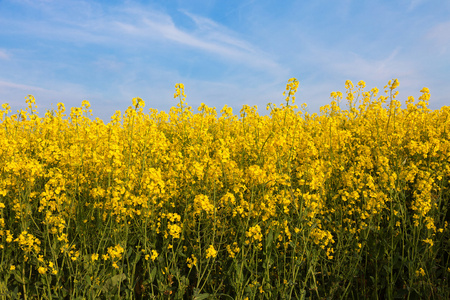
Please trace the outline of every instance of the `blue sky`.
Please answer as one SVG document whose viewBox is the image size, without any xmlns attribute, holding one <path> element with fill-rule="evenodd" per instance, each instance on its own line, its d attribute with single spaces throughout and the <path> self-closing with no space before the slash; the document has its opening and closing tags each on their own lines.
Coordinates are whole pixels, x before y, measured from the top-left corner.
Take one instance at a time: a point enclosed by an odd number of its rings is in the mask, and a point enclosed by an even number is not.
<svg viewBox="0 0 450 300">
<path fill-rule="evenodd" d="M 202 102 L 219 110 L 227 103 L 237 115 L 244 104 L 257 105 L 261 115 L 266 113 L 266 103 L 283 103 L 282 93 L 289 78 L 296 77 L 300 83 L 296 104 L 307 103 L 309 113 L 318 112 L 320 106 L 330 103 L 330 91 L 344 91 L 344 83 L 348 78 L 356 84 L 360 79 L 366 81 L 368 89 L 376 86 L 381 90 L 390 79 L 399 78 L 399 99 L 403 102 L 409 96 L 419 97 L 421 88 L 425 86 L 431 90 L 430 108 L 437 109 L 450 103 L 450 1 L 431 0 L 365 1 L 361 0 L 305 1 L 244 1 L 225 0 L 221 1 L 138 1 L 0 0 L 0 103 L 9 103 L 14 111 L 25 106 L 25 95 L 35 95 L 41 117 L 50 108 L 60 102 L 65 103 L 67 109 L 80 106 L 83 99 L 91 102 L 94 115 L 108 122 L 116 110 L 124 111 L 131 103 L 132 97 L 140 97 L 146 101 L 146 110 L 151 107 L 168 112 L 177 102 L 173 97 L 175 83 L 184 83 L 188 102 L 195 110 Z"/>
</svg>

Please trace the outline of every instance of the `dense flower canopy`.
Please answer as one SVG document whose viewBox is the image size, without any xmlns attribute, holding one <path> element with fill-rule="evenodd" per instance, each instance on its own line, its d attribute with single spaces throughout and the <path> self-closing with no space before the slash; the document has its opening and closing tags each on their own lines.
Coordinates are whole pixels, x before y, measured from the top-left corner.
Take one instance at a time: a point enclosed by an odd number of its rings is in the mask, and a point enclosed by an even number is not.
<svg viewBox="0 0 450 300">
<path fill-rule="evenodd" d="M 202 104 L 196 114 L 187 103 L 183 85 L 177 83 L 175 97 L 180 102 L 167 113 L 150 109 L 148 114 L 144 113 L 145 102 L 137 97 L 123 115 L 118 110 L 109 123 L 89 119 L 90 105 L 86 100 L 66 117 L 64 104 L 39 118 L 34 97 L 27 97 L 28 110 L 10 116 L 8 104 L 1 110 L 0 226 L 1 248 L 8 258 L 2 260 L 1 268 L 23 280 L 7 284 L 29 290 L 25 280 L 44 275 L 46 284 L 62 294 L 75 291 L 64 284 L 71 280 L 65 273 L 75 272 L 72 277 L 86 285 L 91 296 L 107 291 L 97 287 L 108 279 L 107 268 L 120 271 L 114 282 L 127 282 L 134 293 L 196 293 L 202 286 L 210 293 L 224 292 L 231 287 L 233 297 L 241 298 L 262 293 L 279 293 L 331 295 L 345 291 L 341 284 L 351 284 L 360 289 L 357 279 L 375 272 L 387 282 L 400 282 L 406 286 L 417 285 L 423 276 L 436 276 L 435 286 L 448 270 L 448 207 L 450 175 L 450 107 L 432 111 L 427 107 L 431 92 L 425 87 L 417 102 L 410 96 L 403 109 L 397 98 L 398 80 L 389 81 L 382 96 L 376 88 L 366 92 L 363 80 L 355 86 L 347 80 L 345 94 L 333 91 L 331 104 L 323 107 L 320 114 L 311 115 L 294 105 L 299 82 L 293 77 L 286 86 L 286 102 L 278 106 L 269 103 L 270 116 L 259 116 L 256 107 L 243 106 L 238 118 L 227 105 L 218 114 L 215 109 Z M 400 254 L 409 256 L 402 263 L 394 262 L 393 257 Z M 361 265 L 356 271 L 342 269 L 344 265 Z M 378 288 L 376 284 L 360 292 L 367 293 Z M 141 268 L 141 277 L 134 276 L 135 268 Z M 136 292 L 134 280 L 144 287 Z M 222 273 L 235 279 L 218 279 Z M 348 107 L 340 104 L 344 96 Z M 400 275 L 392 278 L 394 269 Z M 327 283 L 335 283 L 333 291 Z"/>
</svg>

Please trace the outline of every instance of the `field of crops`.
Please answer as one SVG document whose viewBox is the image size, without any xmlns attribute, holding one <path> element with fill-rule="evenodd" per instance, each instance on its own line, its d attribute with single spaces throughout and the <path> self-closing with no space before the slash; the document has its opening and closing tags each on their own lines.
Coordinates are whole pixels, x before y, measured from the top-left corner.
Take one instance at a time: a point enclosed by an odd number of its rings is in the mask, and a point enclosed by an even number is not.
<svg viewBox="0 0 450 300">
<path fill-rule="evenodd" d="M 298 82 L 294 77 L 288 81 L 283 105 L 267 105 L 270 116 L 260 116 L 256 107 L 244 106 L 237 116 L 226 106 L 220 111 L 202 104 L 196 112 L 186 103 L 183 84 L 176 84 L 175 105 L 168 113 L 144 109 L 145 103 L 137 97 L 123 115 L 117 111 L 108 124 L 90 118 L 90 104 L 86 101 L 66 115 L 64 104 L 40 117 L 33 96 L 27 96 L 28 109 L 12 115 L 6 103 L 0 112 L 0 299 L 7 299 L 307 299 L 450 299 L 450 230 L 449 226 L 450 170 L 450 106 L 433 111 L 428 108 L 429 90 L 424 87 L 418 100 L 410 96 L 402 105 L 397 99 L 398 80 L 389 81 L 382 96 L 376 88 L 364 92 L 365 82 L 346 82 L 346 92 L 331 92 L 331 104 L 321 108 L 320 114 L 307 114 L 305 105 L 294 106 Z"/>
</svg>

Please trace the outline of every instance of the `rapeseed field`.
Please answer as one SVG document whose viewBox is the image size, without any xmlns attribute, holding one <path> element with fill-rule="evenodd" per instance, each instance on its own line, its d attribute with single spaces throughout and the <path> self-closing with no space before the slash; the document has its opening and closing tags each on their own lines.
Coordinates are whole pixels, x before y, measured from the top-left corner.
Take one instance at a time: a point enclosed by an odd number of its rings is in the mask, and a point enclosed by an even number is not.
<svg viewBox="0 0 450 300">
<path fill-rule="evenodd" d="M 124 113 L 117 111 L 107 124 L 98 119 L 92 120 L 89 101 L 67 113 L 63 103 L 39 117 L 34 96 L 26 97 L 27 109 L 13 114 L 7 103 L 0 112 L 0 299 L 388 299 L 450 299 L 450 230 L 449 226 L 450 170 L 450 107 L 429 110 L 430 91 L 424 87 L 418 100 L 410 96 L 403 105 L 398 99 L 398 79 L 389 81 L 382 94 L 377 88 L 365 91 L 365 83 L 345 82 L 346 92 L 331 92 L 331 103 L 321 108 L 319 114 L 308 114 L 306 105 L 296 106 L 294 97 L 300 83 L 293 78 L 288 81 L 282 105 L 268 104 L 269 116 L 260 116 L 256 107 L 244 106 L 237 116 L 227 105 L 219 112 L 203 103 L 196 112 L 187 104 L 182 83 L 175 86 L 175 106 L 167 113 L 151 109 L 144 112 L 145 102 L 137 97 Z"/>
</svg>

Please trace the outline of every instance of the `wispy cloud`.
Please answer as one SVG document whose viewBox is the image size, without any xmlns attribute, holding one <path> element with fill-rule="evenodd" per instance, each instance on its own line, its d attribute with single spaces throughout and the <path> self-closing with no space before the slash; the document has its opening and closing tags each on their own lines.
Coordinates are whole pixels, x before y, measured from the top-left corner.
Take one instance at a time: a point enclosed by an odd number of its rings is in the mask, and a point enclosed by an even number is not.
<svg viewBox="0 0 450 300">
<path fill-rule="evenodd" d="M 447 54 L 449 52 L 450 46 L 450 21 L 446 21 L 448 22 L 443 22 L 434 26 L 434 27 L 430 29 L 426 35 L 426 36 L 433 44 L 441 55 L 443 54 Z"/>
<path fill-rule="evenodd" d="M 7 60 L 11 57 L 6 53 L 6 52 L 5 50 L 0 49 L 0 59 Z"/>
<path fill-rule="evenodd" d="M 133 2 L 126 2 L 108 9 L 85 1 L 63 1 L 64 5 L 57 5 L 59 2 L 41 2 L 36 3 L 26 3 L 46 16 L 46 20 L 22 22 L 15 20 L 8 20 L 15 25 L 9 27 L 34 36 L 49 40 L 69 42 L 76 45 L 85 44 L 110 45 L 111 47 L 130 48 L 138 45 L 141 49 L 150 47 L 145 41 L 155 41 L 162 45 L 167 42 L 175 43 L 209 55 L 214 59 L 223 59 L 256 69 L 277 74 L 283 70 L 276 60 L 257 46 L 250 43 L 240 34 L 231 30 L 209 18 L 197 15 L 184 9 L 178 10 L 192 20 L 195 26 L 189 29 L 183 28 L 175 23 L 172 16 L 167 13 L 148 6 L 139 5 Z M 176 47 L 169 44 L 165 44 L 168 51 L 174 51 Z M 70 12 L 75 10 L 79 12 L 75 16 Z"/>
<path fill-rule="evenodd" d="M 24 92 L 43 91 L 48 91 L 48 90 L 38 87 L 34 86 L 16 83 L 3 81 L 0 81 L 0 88 L 5 89 L 5 88 L 16 89 L 20 90 Z"/>
<path fill-rule="evenodd" d="M 109 71 L 120 71 L 124 67 L 124 63 L 123 63 L 115 57 L 106 55 L 97 59 L 93 64 L 97 66 L 101 69 Z"/>
<path fill-rule="evenodd" d="M 233 32 L 224 26 L 221 25 L 208 18 L 203 17 L 196 15 L 184 10 L 180 10 L 182 12 L 194 21 L 197 26 L 197 30 L 198 34 L 213 41 L 226 45 L 234 47 L 246 52 L 253 53 L 258 52 L 251 44 L 244 40 L 236 37 L 236 33 Z"/>
<path fill-rule="evenodd" d="M 401 49 L 398 47 L 391 51 L 391 52 L 387 57 L 378 59 L 370 59 L 356 53 L 351 53 L 344 58 L 344 60 L 337 60 L 334 62 L 330 62 L 330 67 L 335 73 L 342 74 L 350 78 L 358 78 L 366 80 L 377 81 L 377 82 L 391 79 L 392 76 L 399 77 L 410 74 L 413 70 L 414 66 L 409 63 L 403 63 L 401 59 L 399 59 L 399 54 Z"/>
<path fill-rule="evenodd" d="M 415 9 L 425 3 L 428 0 L 408 0 L 409 2 L 408 11 L 411 11 Z"/>
<path fill-rule="evenodd" d="M 114 21 L 116 28 L 124 34 L 137 36 L 143 38 L 152 38 L 161 41 L 169 41 L 201 51 L 206 52 L 216 57 L 220 57 L 259 69 L 265 69 L 270 72 L 282 70 L 280 65 L 273 60 L 270 56 L 256 46 L 252 45 L 236 33 L 217 23 L 210 19 L 182 10 L 184 14 L 194 21 L 196 27 L 189 31 L 181 28 L 177 26 L 169 15 L 159 12 L 148 12 L 142 13 L 131 9 L 127 9 L 127 13 L 131 16 L 126 20 L 136 20 L 132 22 L 128 21 Z"/>
</svg>

